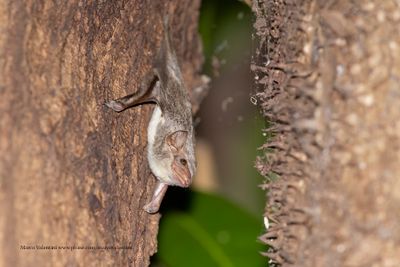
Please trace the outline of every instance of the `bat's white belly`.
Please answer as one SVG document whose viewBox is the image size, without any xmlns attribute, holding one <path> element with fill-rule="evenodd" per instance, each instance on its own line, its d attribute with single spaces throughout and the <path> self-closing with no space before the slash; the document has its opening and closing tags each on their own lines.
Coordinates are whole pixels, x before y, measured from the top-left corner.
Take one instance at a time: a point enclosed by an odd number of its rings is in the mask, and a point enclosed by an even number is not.
<svg viewBox="0 0 400 267">
<path fill-rule="evenodd" d="M 170 179 L 170 172 L 168 166 L 164 166 L 167 164 L 167 161 L 161 161 L 155 157 L 154 144 L 156 137 L 157 132 L 157 128 L 160 123 L 163 123 L 164 119 L 162 116 L 162 112 L 159 106 L 156 106 L 154 110 L 147 130 L 148 136 L 147 156 L 150 168 L 152 172 L 160 181 L 169 183 L 168 182 Z"/>
<path fill-rule="evenodd" d="M 158 124 L 162 122 L 160 121 L 163 120 L 162 116 L 162 112 L 159 106 L 157 105 L 154 110 L 149 124 L 148 127 L 147 133 L 148 135 L 148 147 L 152 147 L 151 146 L 150 144 L 154 144 L 157 128 Z"/>
</svg>

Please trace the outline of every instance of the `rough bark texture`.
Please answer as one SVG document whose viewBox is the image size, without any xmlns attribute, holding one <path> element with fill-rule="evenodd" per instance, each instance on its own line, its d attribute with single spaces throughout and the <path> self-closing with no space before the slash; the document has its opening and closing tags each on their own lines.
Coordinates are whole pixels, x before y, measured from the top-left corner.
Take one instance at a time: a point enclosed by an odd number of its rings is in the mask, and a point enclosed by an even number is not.
<svg viewBox="0 0 400 267">
<path fill-rule="evenodd" d="M 162 38 L 162 17 L 168 14 L 172 31 L 171 35 L 180 61 L 187 87 L 191 88 L 199 82 L 198 74 L 202 61 L 197 29 L 199 1 L 77 1 L 10 1 L 2 0 L 0 4 L 0 156 L 0 266 L 145 266 L 149 264 L 149 257 L 157 251 L 156 238 L 160 216 L 146 214 L 141 207 L 149 200 L 156 181 L 150 173 L 146 158 L 146 130 L 152 105 L 137 107 L 118 114 L 104 107 L 103 102 L 133 92 L 150 65 Z M 126 246 L 132 249 L 89 250 L 37 249 L 35 246 Z M 23 249 L 22 246 L 32 246 L 36 249 Z"/>
<path fill-rule="evenodd" d="M 380 1 L 267 0 L 254 2 L 253 9 L 257 16 L 255 27 L 260 43 L 253 66 L 259 89 L 258 97 L 265 117 L 273 122 L 271 130 L 273 138 L 264 146 L 265 156 L 257 161 L 258 170 L 271 179 L 264 186 L 268 193 L 266 215 L 272 225 L 260 239 L 270 246 L 267 256 L 284 266 L 377 266 L 381 267 L 400 266 L 400 119 L 400 5 L 398 1 Z"/>
</svg>

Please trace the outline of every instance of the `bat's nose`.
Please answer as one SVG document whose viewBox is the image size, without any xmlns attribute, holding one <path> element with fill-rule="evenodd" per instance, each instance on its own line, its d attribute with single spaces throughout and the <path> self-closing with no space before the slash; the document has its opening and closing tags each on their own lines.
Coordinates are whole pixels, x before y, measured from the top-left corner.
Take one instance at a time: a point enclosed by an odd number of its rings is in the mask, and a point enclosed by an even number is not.
<svg viewBox="0 0 400 267">
<path fill-rule="evenodd" d="M 177 175 L 177 177 L 179 181 L 179 186 L 183 187 L 187 187 L 190 186 L 191 182 L 191 178 L 189 173 L 189 176 L 185 175 Z"/>
<path fill-rule="evenodd" d="M 189 177 L 183 181 L 183 186 L 185 187 L 189 187 L 191 183 L 191 179 L 189 175 Z"/>
<path fill-rule="evenodd" d="M 173 175 L 176 181 L 178 186 L 185 187 L 186 187 L 190 186 L 191 182 L 191 175 L 189 169 L 188 170 L 187 166 L 182 166 L 175 164 L 174 163 L 172 167 L 173 173 Z"/>
<path fill-rule="evenodd" d="M 181 186 L 184 187 L 188 187 L 190 185 L 190 181 L 188 180 L 180 180 Z"/>
</svg>

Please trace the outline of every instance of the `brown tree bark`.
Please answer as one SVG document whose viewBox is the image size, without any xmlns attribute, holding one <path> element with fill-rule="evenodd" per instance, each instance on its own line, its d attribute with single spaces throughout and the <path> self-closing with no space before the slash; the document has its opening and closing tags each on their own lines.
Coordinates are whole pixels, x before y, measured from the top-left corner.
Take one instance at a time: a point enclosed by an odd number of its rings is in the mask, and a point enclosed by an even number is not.
<svg viewBox="0 0 400 267">
<path fill-rule="evenodd" d="M 265 144 L 265 156 L 259 159 L 257 166 L 262 173 L 271 178 L 264 186 L 268 193 L 266 215 L 272 225 L 260 239 L 270 246 L 267 256 L 284 266 L 372 266 L 389 267 L 400 266 L 400 163 L 400 31 L 400 6 L 398 1 L 379 1 L 268 0 L 254 2 L 254 10 L 257 16 L 255 27 L 260 40 L 260 46 L 253 68 L 257 76 L 262 111 L 267 119 L 272 121 L 272 139 Z"/>
<path fill-rule="evenodd" d="M 168 14 L 172 31 L 171 35 L 176 49 L 187 87 L 192 89 L 198 82 L 202 61 L 197 29 L 199 1 L 77 1 L 10 1 L 2 0 L 0 4 L 0 164 L 0 266 L 147 266 L 151 255 L 157 251 L 156 239 L 160 215 L 148 215 L 141 208 L 150 198 L 156 181 L 149 170 L 146 158 L 146 131 L 152 106 L 137 107 L 118 114 L 104 107 L 104 101 L 134 92 L 137 85 L 150 67 L 162 37 L 162 18 Z M 99 246 L 130 247 L 130 249 L 78 249 L 79 246 Z M 64 250 L 58 246 L 76 246 L 71 250 Z M 57 249 L 41 248 L 35 246 L 55 246 Z"/>
</svg>

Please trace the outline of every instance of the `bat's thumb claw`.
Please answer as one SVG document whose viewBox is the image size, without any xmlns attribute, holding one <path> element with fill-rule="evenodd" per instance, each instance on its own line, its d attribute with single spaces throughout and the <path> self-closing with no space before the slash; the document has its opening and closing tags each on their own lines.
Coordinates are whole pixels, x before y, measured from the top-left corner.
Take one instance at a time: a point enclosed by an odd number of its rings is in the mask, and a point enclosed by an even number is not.
<svg viewBox="0 0 400 267">
<path fill-rule="evenodd" d="M 106 102 L 103 104 L 110 108 L 114 110 L 115 111 L 119 112 L 125 109 L 125 107 L 120 103 L 116 101 L 112 100 L 107 102 Z"/>
</svg>

